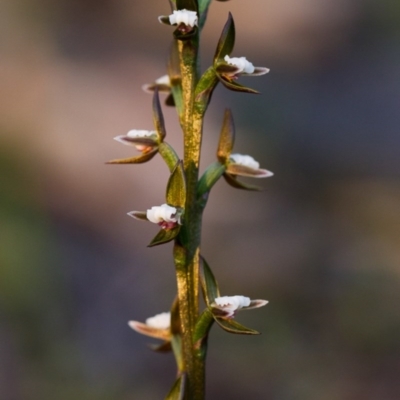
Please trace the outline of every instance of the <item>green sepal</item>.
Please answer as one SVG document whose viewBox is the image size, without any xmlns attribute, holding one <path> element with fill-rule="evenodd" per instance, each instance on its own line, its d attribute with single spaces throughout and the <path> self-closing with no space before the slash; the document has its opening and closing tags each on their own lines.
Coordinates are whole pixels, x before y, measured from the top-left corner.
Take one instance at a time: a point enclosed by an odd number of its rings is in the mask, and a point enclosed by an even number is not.
<svg viewBox="0 0 400 400">
<path fill-rule="evenodd" d="M 218 75 L 218 77 L 220 81 L 224 86 L 230 90 L 236 91 L 239 92 L 255 94 L 260 94 L 257 90 L 244 86 L 232 80 L 229 80 L 220 75 Z"/>
<path fill-rule="evenodd" d="M 157 154 L 158 150 L 158 148 L 156 148 L 148 152 L 135 157 L 120 159 L 116 159 L 106 162 L 106 164 L 139 164 L 144 163 L 150 160 Z"/>
<path fill-rule="evenodd" d="M 210 311 L 207 307 L 199 317 L 196 323 L 193 336 L 193 341 L 195 345 L 196 346 L 197 346 L 199 341 L 201 341 L 208 336 L 209 331 L 211 328 L 214 322 L 214 317 L 211 311 Z"/>
<path fill-rule="evenodd" d="M 209 5 L 210 7 L 211 0 L 198 0 L 199 6 L 199 29 L 201 30 L 203 27 L 206 21 Z"/>
<path fill-rule="evenodd" d="M 186 197 L 186 186 L 185 175 L 182 161 L 179 160 L 171 174 L 167 184 L 166 197 L 166 203 L 171 206 L 183 209 L 185 207 Z"/>
<path fill-rule="evenodd" d="M 210 310 L 207 307 L 199 317 L 196 323 L 193 336 L 193 340 L 196 357 L 205 360 L 207 351 L 208 339 L 208 335 L 211 328 L 214 322 L 214 318 Z"/>
<path fill-rule="evenodd" d="M 197 193 L 197 197 L 200 198 L 204 195 L 209 192 L 214 185 L 224 173 L 226 169 L 225 165 L 223 165 L 219 162 L 215 162 L 208 167 L 201 177 L 198 183 Z"/>
<path fill-rule="evenodd" d="M 154 123 L 159 141 L 160 142 L 162 142 L 166 135 L 166 133 L 164 119 L 160 103 L 159 96 L 159 89 L 156 87 L 154 91 L 153 100 L 153 117 Z"/>
<path fill-rule="evenodd" d="M 260 178 L 269 177 L 273 175 L 273 173 L 267 170 L 263 169 L 254 169 L 246 166 L 233 163 L 229 163 L 227 167 L 227 173 L 232 175 L 236 175 L 256 178 Z"/>
<path fill-rule="evenodd" d="M 165 230 L 167 229 L 161 229 L 158 233 L 153 239 L 147 247 L 152 247 L 166 243 L 167 243 L 175 239 L 179 233 L 181 227 L 182 226 L 178 225 L 177 226 L 171 229 Z"/>
<path fill-rule="evenodd" d="M 182 97 L 181 76 L 179 56 L 178 45 L 174 40 L 171 46 L 170 51 L 168 62 L 168 74 L 170 78 L 171 90 L 178 114 L 180 117 L 183 113 L 183 102 Z"/>
<path fill-rule="evenodd" d="M 162 353 L 166 353 L 171 351 L 172 350 L 171 341 L 166 341 L 160 344 L 152 344 L 148 345 L 150 349 L 156 352 Z"/>
<path fill-rule="evenodd" d="M 186 376 L 187 375 L 183 374 L 182 375 L 178 377 L 170 391 L 166 397 L 165 400 L 182 400 L 184 399 L 185 391 L 186 380 Z"/>
<path fill-rule="evenodd" d="M 195 11 L 198 13 L 198 7 L 197 5 L 198 1 L 196 0 L 177 0 L 175 1 L 177 10 L 181 10 L 186 9 L 186 10 Z"/>
<path fill-rule="evenodd" d="M 238 334 L 251 335 L 257 335 L 261 333 L 257 331 L 244 326 L 232 319 L 225 319 L 216 317 L 215 320 L 221 328 L 230 333 Z"/>
<path fill-rule="evenodd" d="M 233 18 L 231 13 L 229 13 L 227 22 L 226 23 L 221 34 L 217 47 L 214 57 L 214 64 L 223 59 L 226 55 L 230 55 L 234 47 L 235 39 L 235 26 Z"/>
<path fill-rule="evenodd" d="M 200 114 L 204 114 L 210 101 L 213 92 L 218 83 L 218 78 L 216 73 L 214 67 L 210 67 L 204 72 L 199 81 L 196 87 L 195 92 L 195 102 L 194 107 Z"/>
<path fill-rule="evenodd" d="M 215 301 L 215 298 L 220 297 L 220 294 L 217 282 L 210 268 L 204 258 L 200 256 L 200 264 L 199 273 L 201 285 L 203 293 L 203 296 L 207 306 L 211 308 L 211 304 Z"/>
<path fill-rule="evenodd" d="M 171 308 L 171 335 L 172 335 L 171 339 L 171 343 L 175 358 L 179 371 L 184 371 L 184 364 L 182 352 L 181 333 L 181 323 L 179 309 L 179 301 L 176 297 Z"/>
<path fill-rule="evenodd" d="M 234 145 L 235 137 L 235 128 L 233 118 L 230 109 L 226 109 L 225 112 L 218 146 L 217 155 L 218 160 L 223 164 L 226 164 L 229 159 L 231 153 Z"/>
<path fill-rule="evenodd" d="M 161 156 L 167 165 L 171 173 L 175 168 L 176 166 L 179 161 L 179 158 L 175 150 L 165 141 L 159 144 L 158 150 Z"/>
<path fill-rule="evenodd" d="M 240 189 L 252 191 L 258 191 L 262 190 L 262 188 L 258 186 L 254 185 L 249 185 L 244 183 L 237 180 L 236 176 L 228 174 L 229 173 L 224 173 L 224 177 L 227 183 L 231 186 L 235 188 Z"/>
</svg>

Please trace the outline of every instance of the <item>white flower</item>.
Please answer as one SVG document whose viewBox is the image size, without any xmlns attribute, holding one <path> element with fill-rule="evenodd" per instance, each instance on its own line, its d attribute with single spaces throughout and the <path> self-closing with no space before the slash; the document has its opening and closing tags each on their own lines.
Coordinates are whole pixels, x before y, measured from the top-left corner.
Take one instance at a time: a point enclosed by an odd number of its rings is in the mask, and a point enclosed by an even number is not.
<svg viewBox="0 0 400 400">
<path fill-rule="evenodd" d="M 141 334 L 166 341 L 170 341 L 171 335 L 170 331 L 171 319 L 171 314 L 168 312 L 163 312 L 165 313 L 158 314 L 153 317 L 146 319 L 145 323 L 133 320 L 127 322 L 132 329 Z"/>
<path fill-rule="evenodd" d="M 224 59 L 227 63 L 236 67 L 239 69 L 235 74 L 235 75 L 241 73 L 252 74 L 255 70 L 255 66 L 244 57 L 236 57 L 230 58 L 227 54 L 224 58 Z"/>
<path fill-rule="evenodd" d="M 130 130 L 126 135 L 122 135 L 114 137 L 114 140 L 118 141 L 123 144 L 132 146 L 135 146 L 137 150 L 144 153 L 148 152 L 152 150 L 154 146 L 150 144 L 144 143 L 137 143 L 134 141 L 129 140 L 132 139 L 152 139 L 157 136 L 157 131 L 139 130 Z"/>
<path fill-rule="evenodd" d="M 171 25 L 177 25 L 184 24 L 184 25 L 192 27 L 197 26 L 198 20 L 197 14 L 195 11 L 191 11 L 184 9 L 182 10 L 175 10 L 174 9 L 173 14 L 169 15 L 169 21 Z"/>
<path fill-rule="evenodd" d="M 231 153 L 230 158 L 233 162 L 233 163 L 247 167 L 256 170 L 258 170 L 260 166 L 259 162 L 258 162 L 252 157 L 248 155 L 244 155 L 240 154 L 236 153 L 238 154 L 232 154 Z"/>
<path fill-rule="evenodd" d="M 217 313 L 222 311 L 222 315 L 219 315 L 219 317 L 228 319 L 233 318 L 238 310 L 243 309 L 251 309 L 261 307 L 267 304 L 269 302 L 265 300 L 252 300 L 248 297 L 238 295 L 234 296 L 230 296 L 216 297 L 213 303 L 212 307 L 217 310 Z"/>
<path fill-rule="evenodd" d="M 166 204 L 162 204 L 161 206 L 154 206 L 150 209 L 147 210 L 146 215 L 148 220 L 159 225 L 164 229 L 170 229 L 174 228 L 178 224 L 180 224 L 180 216 L 177 209 Z"/>
<path fill-rule="evenodd" d="M 149 137 L 153 135 L 156 135 L 156 131 L 140 130 L 130 130 L 127 134 L 128 137 L 132 138 Z"/>
<path fill-rule="evenodd" d="M 160 329 L 169 329 L 170 327 L 171 316 L 170 312 L 164 312 L 151 317 L 146 319 L 145 323 L 150 327 Z"/>
<path fill-rule="evenodd" d="M 164 75 L 159 78 L 155 80 L 155 83 L 159 85 L 162 85 L 171 86 L 170 79 L 168 75 Z"/>
</svg>

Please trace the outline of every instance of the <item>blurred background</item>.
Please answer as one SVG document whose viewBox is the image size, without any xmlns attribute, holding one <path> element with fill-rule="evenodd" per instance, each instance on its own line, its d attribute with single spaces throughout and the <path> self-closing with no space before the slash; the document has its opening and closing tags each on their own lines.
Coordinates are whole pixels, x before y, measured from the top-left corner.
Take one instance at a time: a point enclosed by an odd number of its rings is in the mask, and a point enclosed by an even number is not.
<svg viewBox="0 0 400 400">
<path fill-rule="evenodd" d="M 224 295 L 242 294 L 271 301 L 266 308 L 238 315 L 237 320 L 264 333 L 256 337 L 231 336 L 215 326 L 210 341 L 207 377 L 208 399 L 305 400 L 395 400 L 400 398 L 400 132 L 400 3 L 395 0 L 235 0 L 212 3 L 202 42 L 202 67 L 207 69 L 229 10 L 236 21 L 237 39 L 233 56 L 245 56 L 256 65 L 270 67 L 271 73 L 259 78 L 241 78 L 241 82 L 263 92 L 257 96 L 230 92 L 219 85 L 206 118 L 202 164 L 203 171 L 214 159 L 224 108 L 232 108 L 238 137 L 233 151 L 253 156 L 276 176 L 260 182 L 265 191 L 256 193 L 235 190 L 222 181 L 214 188 L 204 219 L 203 253 L 215 272 Z M 127 320 L 141 320 L 168 309 L 176 292 L 170 244 L 152 249 L 146 247 L 158 230 L 152 225 L 132 220 L 125 213 L 163 203 L 168 172 L 158 156 L 150 164 L 118 166 L 104 164 L 108 159 L 132 156 L 136 151 L 111 139 L 132 129 L 152 129 L 151 96 L 141 91 L 141 85 L 164 75 L 172 29 L 157 23 L 157 16 L 170 13 L 167 0 L 2 0 L 0 18 L 0 399 L 5 400 L 135 400 L 164 398 L 175 378 L 173 356 L 153 353 L 145 346 L 153 341 L 128 329 Z M 164 108 L 169 141 L 181 153 L 181 136 L 174 109 Z"/>
</svg>

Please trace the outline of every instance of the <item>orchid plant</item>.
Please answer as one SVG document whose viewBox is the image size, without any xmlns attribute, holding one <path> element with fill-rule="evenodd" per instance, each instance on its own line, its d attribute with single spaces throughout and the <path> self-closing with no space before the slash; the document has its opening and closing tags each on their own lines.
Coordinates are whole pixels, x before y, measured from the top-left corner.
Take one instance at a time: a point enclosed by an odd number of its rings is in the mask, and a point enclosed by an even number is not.
<svg viewBox="0 0 400 400">
<path fill-rule="evenodd" d="M 270 171 L 260 168 L 259 163 L 250 156 L 232 153 L 235 136 L 233 117 L 229 109 L 225 110 L 215 162 L 199 177 L 199 167 L 204 117 L 216 86 L 220 81 L 227 89 L 245 93 L 259 93 L 253 89 L 237 83 L 239 76 L 260 76 L 270 71 L 264 67 L 256 67 L 244 57 L 231 57 L 235 40 L 235 27 L 233 18 L 230 13 L 218 42 L 212 65 L 202 74 L 199 70 L 199 38 L 205 23 L 211 0 L 170 0 L 171 14 L 159 17 L 160 22 L 174 27 L 173 38 L 166 75 L 142 87 L 147 92 L 153 93 L 153 108 L 154 130 L 130 130 L 126 135 L 116 136 L 116 140 L 126 145 L 134 146 L 140 154 L 130 158 L 111 160 L 109 164 L 136 164 L 150 161 L 158 152 L 171 172 L 166 187 L 166 197 L 164 205 L 150 207 L 147 211 L 133 211 L 128 214 L 133 218 L 154 223 L 161 228 L 148 247 L 173 242 L 173 257 L 175 262 L 178 294 L 169 311 L 147 319 L 144 323 L 129 320 L 129 326 L 139 333 L 162 340 L 161 344 L 153 348 L 158 351 L 173 351 L 177 365 L 177 378 L 165 399 L 201 400 L 205 398 L 205 362 L 207 350 L 207 340 L 213 323 L 230 333 L 252 335 L 260 333 L 235 321 L 237 311 L 261 307 L 267 304 L 267 300 L 253 300 L 244 296 L 221 296 L 217 280 L 200 251 L 202 217 L 211 189 L 222 176 L 234 188 L 257 191 L 259 187 L 242 182 L 238 177 L 266 178 L 273 175 Z M 184 152 L 181 158 L 165 140 L 166 131 L 159 94 L 166 93 L 166 105 L 175 107 L 183 133 Z M 199 308 L 200 287 L 206 307 L 203 311 Z"/>
</svg>

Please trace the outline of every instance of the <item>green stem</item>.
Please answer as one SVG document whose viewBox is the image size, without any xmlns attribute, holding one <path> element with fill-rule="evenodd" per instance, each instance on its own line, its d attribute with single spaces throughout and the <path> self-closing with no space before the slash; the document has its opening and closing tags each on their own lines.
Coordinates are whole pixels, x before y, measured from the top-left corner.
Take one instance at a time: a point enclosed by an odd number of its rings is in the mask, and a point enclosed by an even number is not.
<svg viewBox="0 0 400 400">
<path fill-rule="evenodd" d="M 204 381 L 205 375 L 204 360 L 196 349 L 194 341 L 194 328 L 199 315 L 199 266 L 201 231 L 202 210 L 196 200 L 197 183 L 198 181 L 203 119 L 199 114 L 194 112 L 194 96 L 197 79 L 198 37 L 185 41 L 178 41 L 178 48 L 180 68 L 182 78 L 183 112 L 182 126 L 184 133 L 184 154 L 183 163 L 185 172 L 187 191 L 187 197 L 185 209 L 184 222 L 180 236 L 174 247 L 174 256 L 176 265 L 180 316 L 181 320 L 182 345 L 184 365 L 188 383 L 185 398 L 189 400 L 204 400 Z"/>
</svg>

